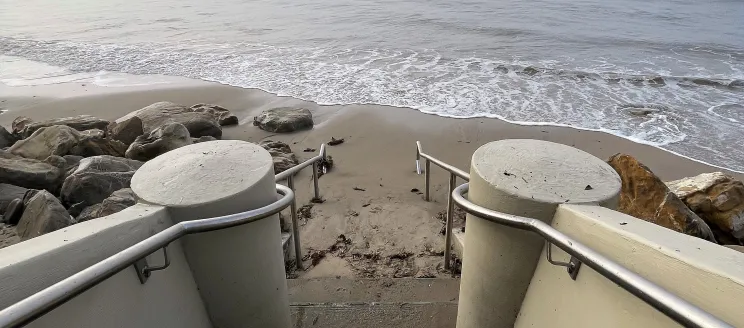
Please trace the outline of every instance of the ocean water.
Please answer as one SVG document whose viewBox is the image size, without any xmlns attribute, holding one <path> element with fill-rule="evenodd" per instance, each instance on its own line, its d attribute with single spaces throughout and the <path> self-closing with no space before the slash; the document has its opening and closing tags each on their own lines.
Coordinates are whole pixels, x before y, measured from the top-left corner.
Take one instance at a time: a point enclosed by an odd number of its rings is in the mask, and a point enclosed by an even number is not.
<svg viewBox="0 0 744 328">
<path fill-rule="evenodd" d="M 328 104 L 367 103 L 411 107 L 423 112 L 450 117 L 493 117 L 520 124 L 568 126 L 588 130 L 603 131 L 731 170 L 744 172 L 744 0 L 547 0 L 525 1 L 485 0 L 220 0 L 208 1 L 186 0 L 30 0 L 22 1 L 0 0 L 0 84 L 19 85 L 88 81 L 103 85 L 135 85 L 167 83 L 167 76 L 180 76 L 253 88 Z"/>
</svg>

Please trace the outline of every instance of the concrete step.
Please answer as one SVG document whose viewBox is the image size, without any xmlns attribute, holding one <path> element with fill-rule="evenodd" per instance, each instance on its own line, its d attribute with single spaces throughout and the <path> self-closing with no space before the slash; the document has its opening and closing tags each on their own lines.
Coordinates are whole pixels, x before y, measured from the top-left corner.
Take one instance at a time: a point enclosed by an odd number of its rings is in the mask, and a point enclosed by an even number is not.
<svg viewBox="0 0 744 328">
<path fill-rule="evenodd" d="M 451 328 L 455 326 L 459 291 L 459 279 L 418 279 L 412 278 L 392 279 L 317 278 L 288 280 L 288 289 L 294 327 L 376 328 L 387 327 L 433 328 Z"/>
<path fill-rule="evenodd" d="M 289 302 L 307 303 L 380 302 L 458 302 L 460 279 L 450 278 L 434 278 L 430 279 L 406 278 L 357 279 L 353 278 L 313 278 L 309 279 L 288 279 Z"/>
<path fill-rule="evenodd" d="M 361 302 L 359 303 L 293 303 L 291 307 L 293 328 L 385 328 L 389 327 L 402 328 L 455 328 L 457 313 L 457 302 L 379 303 L 375 302 L 367 303 Z"/>
</svg>

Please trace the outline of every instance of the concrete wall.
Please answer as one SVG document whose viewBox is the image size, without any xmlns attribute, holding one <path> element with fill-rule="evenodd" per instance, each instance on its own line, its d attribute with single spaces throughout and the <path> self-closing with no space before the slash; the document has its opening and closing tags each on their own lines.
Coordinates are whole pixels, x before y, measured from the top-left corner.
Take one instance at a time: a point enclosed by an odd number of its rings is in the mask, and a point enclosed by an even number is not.
<svg viewBox="0 0 744 328">
<path fill-rule="evenodd" d="M 744 327 L 741 302 L 744 297 L 744 254 L 700 239 L 678 233 L 606 208 L 584 205 L 561 205 L 558 210 L 552 224 L 555 228 L 651 281 L 737 327 Z M 587 266 L 582 266 L 576 281 L 571 280 L 564 267 L 554 266 L 545 261 L 545 247 L 539 262 L 514 327 L 679 327 L 675 322 L 608 280 Z M 567 261 L 570 256 L 556 247 L 552 247 L 554 260 Z"/>
<path fill-rule="evenodd" d="M 0 308 L 4 308 L 33 294 L 163 230 L 173 224 L 162 206 L 136 205 L 110 216 L 77 224 L 0 250 Z M 171 261 L 170 268 L 154 273 L 145 285 L 141 284 L 133 267 L 119 273 L 35 321 L 28 327 L 212 327 L 179 242 L 174 242 L 168 248 Z M 148 262 L 154 265 L 162 263 L 162 252 L 157 252 L 148 257 Z"/>
</svg>

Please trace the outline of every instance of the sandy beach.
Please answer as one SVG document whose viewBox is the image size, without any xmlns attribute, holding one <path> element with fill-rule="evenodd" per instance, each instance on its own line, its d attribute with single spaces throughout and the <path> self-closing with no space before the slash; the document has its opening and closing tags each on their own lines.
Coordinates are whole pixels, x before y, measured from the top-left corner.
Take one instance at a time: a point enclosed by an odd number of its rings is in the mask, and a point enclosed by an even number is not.
<svg viewBox="0 0 744 328">
<path fill-rule="evenodd" d="M 432 165 L 432 202 L 424 202 L 422 194 L 411 192 L 413 188 L 423 189 L 423 177 L 415 173 L 415 141 L 420 140 L 426 152 L 467 171 L 471 153 L 480 146 L 491 141 L 510 138 L 527 138 L 551 141 L 576 147 L 605 160 L 615 153 L 625 153 L 636 157 L 665 181 L 720 170 L 653 147 L 635 143 L 609 134 L 558 127 L 513 125 L 496 119 L 454 119 L 425 114 L 412 109 L 370 105 L 321 106 L 311 102 L 273 95 L 260 90 L 239 88 L 212 83 L 192 82 L 133 87 L 101 87 L 77 83 L 20 87 L 0 86 L 0 109 L 7 110 L 0 115 L 0 124 L 9 128 L 14 118 L 24 116 L 39 120 L 85 114 L 112 120 L 158 101 L 170 101 L 190 106 L 197 103 L 213 103 L 230 109 L 240 120 L 240 125 L 225 128 L 223 138 L 257 142 L 268 139 L 287 142 L 300 159 L 312 157 L 313 152 L 302 152 L 307 148 L 315 149 L 332 138 L 343 138 L 345 143 L 327 149 L 335 164 L 332 171 L 320 179 L 321 193 L 326 202 L 313 205 L 311 219 L 301 221 L 302 248 L 305 254 L 327 249 L 336 243 L 341 234 L 346 238 L 348 246 L 327 255 L 314 266 L 307 260 L 308 270 L 297 274 L 308 277 L 330 276 L 391 277 L 429 277 L 450 275 L 441 270 L 444 238 L 440 233 L 443 224 L 435 216 L 445 209 L 448 174 Z M 311 130 L 288 134 L 274 134 L 263 131 L 252 125 L 253 116 L 266 109 L 286 106 L 307 108 L 312 111 L 316 126 Z M 312 181 L 309 170 L 304 170 L 296 180 L 298 205 L 310 204 Z M 743 175 L 724 171 L 740 179 Z M 344 259 L 337 257 L 338 252 L 344 252 Z"/>
</svg>

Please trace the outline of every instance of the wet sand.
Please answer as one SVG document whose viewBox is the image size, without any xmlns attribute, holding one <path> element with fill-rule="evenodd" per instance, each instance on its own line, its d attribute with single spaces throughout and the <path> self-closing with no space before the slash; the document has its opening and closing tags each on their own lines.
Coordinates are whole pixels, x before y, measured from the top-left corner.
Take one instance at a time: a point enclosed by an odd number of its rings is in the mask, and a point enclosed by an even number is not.
<svg viewBox="0 0 744 328">
<path fill-rule="evenodd" d="M 287 142 L 300 159 L 314 156 L 313 152 L 302 152 L 307 148 L 316 149 L 332 137 L 345 139 L 345 143 L 327 148 L 335 163 L 333 170 L 320 179 L 321 193 L 326 202 L 313 206 L 311 219 L 301 222 L 302 247 L 305 254 L 333 249 L 313 267 L 309 259 L 305 264 L 310 269 L 299 276 L 420 277 L 447 276 L 441 269 L 444 238 L 440 233 L 443 223 L 434 217 L 445 209 L 448 174 L 432 165 L 432 202 L 425 202 L 421 193 L 410 192 L 414 187 L 423 191 L 423 177 L 415 173 L 415 141 L 421 141 L 425 152 L 467 171 L 470 156 L 479 146 L 491 141 L 512 138 L 540 139 L 570 145 L 605 159 L 616 153 L 626 153 L 635 156 L 664 180 L 668 180 L 720 170 L 653 147 L 635 143 L 606 133 L 576 130 L 571 128 L 515 125 L 495 119 L 454 119 L 425 114 L 412 109 L 373 105 L 321 106 L 311 102 L 273 95 L 260 90 L 238 88 L 212 83 L 189 82 L 148 87 L 98 87 L 90 85 L 70 84 L 28 87 L 0 87 L 0 105 L 9 111 L 0 115 L 0 124 L 8 128 L 15 117 L 22 115 L 38 120 L 84 114 L 89 114 L 112 120 L 157 101 L 170 101 L 190 106 L 196 103 L 214 103 L 232 110 L 240 119 L 240 126 L 224 128 L 223 138 L 257 142 L 268 139 Z M 266 109 L 284 106 L 302 106 L 313 111 L 316 127 L 311 130 L 279 135 L 263 131 L 252 125 L 253 116 Z M 308 204 L 312 194 L 312 180 L 308 169 L 296 178 L 298 206 Z M 342 234 L 345 242 L 337 242 Z"/>
</svg>

